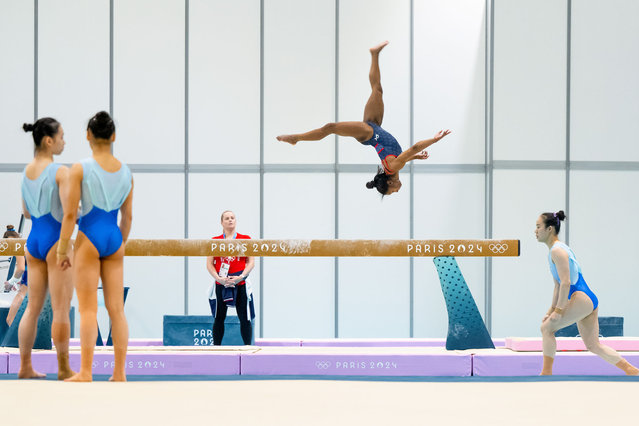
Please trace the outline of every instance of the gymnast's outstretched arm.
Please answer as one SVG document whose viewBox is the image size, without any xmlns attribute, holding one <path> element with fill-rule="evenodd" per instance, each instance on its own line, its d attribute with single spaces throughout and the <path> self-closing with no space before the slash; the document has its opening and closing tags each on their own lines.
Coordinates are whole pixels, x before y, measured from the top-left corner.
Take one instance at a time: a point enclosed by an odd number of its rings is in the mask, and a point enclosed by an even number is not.
<svg viewBox="0 0 639 426">
<path fill-rule="evenodd" d="M 437 142 L 452 132 L 449 130 L 440 130 L 433 138 L 420 141 L 415 144 L 403 152 L 396 158 L 389 161 L 389 168 L 393 170 L 398 171 L 402 169 L 408 161 L 411 161 L 415 159 L 424 159 L 428 158 L 428 154 L 423 151 L 431 145 Z"/>
</svg>

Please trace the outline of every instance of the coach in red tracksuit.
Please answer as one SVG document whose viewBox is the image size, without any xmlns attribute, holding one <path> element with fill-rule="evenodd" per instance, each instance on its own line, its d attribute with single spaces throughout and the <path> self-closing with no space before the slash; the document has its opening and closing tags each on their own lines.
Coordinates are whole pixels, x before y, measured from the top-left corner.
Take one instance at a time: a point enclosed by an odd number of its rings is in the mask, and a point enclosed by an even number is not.
<svg viewBox="0 0 639 426">
<path fill-rule="evenodd" d="M 252 327 L 247 312 L 248 299 L 245 280 L 254 267 L 254 257 L 216 257 L 210 256 L 206 259 L 208 271 L 215 280 L 216 307 L 214 324 L 213 329 L 214 345 L 221 345 L 224 333 L 224 324 L 228 306 L 235 306 L 240 324 L 241 335 L 245 345 L 250 345 L 252 338 Z M 221 221 L 224 233 L 212 239 L 251 239 L 248 235 L 236 233 L 236 221 L 235 214 L 231 211 L 223 211 Z"/>
</svg>

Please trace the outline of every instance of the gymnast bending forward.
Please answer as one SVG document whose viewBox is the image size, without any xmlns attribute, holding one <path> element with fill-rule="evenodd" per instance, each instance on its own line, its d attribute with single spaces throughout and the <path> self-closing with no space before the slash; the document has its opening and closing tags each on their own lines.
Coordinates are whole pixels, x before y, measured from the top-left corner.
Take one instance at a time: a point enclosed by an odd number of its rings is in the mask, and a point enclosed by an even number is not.
<svg viewBox="0 0 639 426">
<path fill-rule="evenodd" d="M 74 278 L 80 316 L 81 368 L 69 381 L 91 381 L 94 349 L 97 338 L 97 298 L 98 282 L 101 277 L 105 303 L 112 325 L 112 337 L 114 349 L 114 368 L 111 381 L 126 381 L 125 366 L 128 338 L 128 326 L 124 312 L 123 289 L 123 267 L 124 245 L 131 229 L 133 183 L 130 169 L 111 154 L 111 145 L 115 139 L 115 125 L 108 113 L 101 111 L 90 119 L 86 135 L 94 155 L 72 166 L 69 175 L 69 194 L 64 200 L 64 216 L 60 240 L 67 243 L 73 231 L 77 209 L 81 198 L 82 207 L 73 260 Z M 58 263 L 67 269 L 72 263 L 65 250 L 58 249 Z M 118 212 L 121 216 L 119 227 L 117 223 Z"/>
<path fill-rule="evenodd" d="M 375 149 L 381 161 L 381 166 L 371 182 L 366 183 L 366 187 L 370 189 L 375 188 L 383 195 L 388 195 L 397 192 L 401 188 L 402 184 L 399 178 L 399 171 L 410 161 L 418 159 L 426 159 L 430 156 L 425 149 L 450 133 L 450 129 L 440 131 L 431 139 L 423 140 L 416 143 L 404 152 L 396 139 L 389 133 L 380 127 L 382 123 L 384 112 L 384 107 L 379 64 L 379 53 L 389 43 L 386 41 L 370 49 L 371 57 L 371 65 L 369 76 L 372 92 L 365 106 L 363 121 L 329 123 L 320 128 L 304 133 L 277 136 L 278 140 L 294 145 L 300 141 L 315 141 L 320 140 L 331 134 L 335 134 L 354 138 L 364 145 L 370 145 Z"/>
<path fill-rule="evenodd" d="M 598 307 L 598 299 L 586 283 L 582 275 L 581 268 L 572 250 L 564 243 L 558 239 L 561 223 L 566 217 L 563 211 L 555 213 L 542 213 L 537 220 L 535 233 L 538 241 L 546 244 L 549 249 L 548 261 L 555 285 L 551 307 L 543 318 L 541 328 L 543 343 L 543 365 L 541 375 L 551 375 L 556 349 L 556 343 L 555 332 L 576 322 L 580 335 L 589 351 L 596 354 L 609 363 L 621 369 L 628 375 L 639 375 L 639 370 L 623 358 L 613 349 L 600 343 L 599 338 Z"/>
</svg>

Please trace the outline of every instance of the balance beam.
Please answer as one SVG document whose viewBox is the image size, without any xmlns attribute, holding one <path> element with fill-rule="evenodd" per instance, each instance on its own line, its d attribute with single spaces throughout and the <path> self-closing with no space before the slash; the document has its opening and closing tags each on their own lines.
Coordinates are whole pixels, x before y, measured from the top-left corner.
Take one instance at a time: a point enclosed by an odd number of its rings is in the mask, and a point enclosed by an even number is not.
<svg viewBox="0 0 639 426">
<path fill-rule="evenodd" d="M 270 239 L 242 240 L 183 239 L 129 239 L 125 245 L 125 256 L 233 256 L 280 257 L 437 257 L 444 256 L 467 257 L 511 257 L 520 255 L 520 244 L 519 240 L 363 240 L 274 240 Z M 0 256 L 24 256 L 25 239 L 5 239 L 0 241 Z"/>
</svg>

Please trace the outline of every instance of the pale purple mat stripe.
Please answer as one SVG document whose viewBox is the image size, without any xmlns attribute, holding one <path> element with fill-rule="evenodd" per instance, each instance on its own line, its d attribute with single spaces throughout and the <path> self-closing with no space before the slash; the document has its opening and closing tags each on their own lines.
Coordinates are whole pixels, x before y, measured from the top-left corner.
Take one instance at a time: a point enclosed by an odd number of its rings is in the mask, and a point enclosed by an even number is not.
<svg viewBox="0 0 639 426">
<path fill-rule="evenodd" d="M 126 373 L 130 375 L 240 375 L 240 357 L 239 352 L 216 353 L 196 352 L 191 352 L 187 354 L 175 352 L 128 352 L 126 363 Z M 55 351 L 33 352 L 32 357 L 32 362 L 35 370 L 47 374 L 57 373 L 57 359 Z M 111 374 L 113 370 L 113 354 L 96 352 L 94 357 L 93 368 L 93 374 Z M 20 363 L 19 353 L 10 353 L 9 358 L 8 374 L 17 374 Z M 80 366 L 80 353 L 70 353 L 70 362 L 72 369 L 78 371 Z"/>
<path fill-rule="evenodd" d="M 9 354 L 7 353 L 0 353 L 0 374 L 8 374 L 9 370 L 8 372 Z"/>
<path fill-rule="evenodd" d="M 543 343 L 541 338 L 507 338 L 505 346 L 515 351 L 542 351 L 543 347 Z M 618 351 L 639 351 L 639 340 L 635 338 L 610 337 L 608 338 L 600 338 L 600 343 Z M 586 346 L 581 338 L 557 338 L 557 351 L 587 351 Z"/>
<path fill-rule="evenodd" d="M 257 352 L 250 354 L 244 352 L 241 356 L 242 375 L 325 375 L 332 376 L 347 375 L 370 376 L 469 376 L 472 370 L 471 363 L 472 355 L 452 354 L 308 354 L 273 354 Z"/>
<path fill-rule="evenodd" d="M 128 342 L 128 346 L 163 346 L 163 339 L 159 338 L 160 339 L 140 338 L 130 338 Z M 75 347 L 80 346 L 80 338 L 72 338 L 69 342 L 69 346 L 73 346 Z M 106 344 L 106 340 L 104 340 L 104 344 Z"/>
<path fill-rule="evenodd" d="M 258 346 L 293 346 L 316 347 L 444 347 L 446 343 L 446 338 L 366 338 L 350 339 L 346 338 L 334 339 L 256 339 L 254 343 Z M 496 347 L 505 347 L 506 339 L 502 338 L 496 338 L 492 340 Z"/>
<path fill-rule="evenodd" d="M 536 376 L 541 372 L 543 357 L 542 353 L 519 353 L 512 354 L 504 353 L 500 354 L 494 353 L 478 353 L 473 356 L 473 375 L 480 376 Z M 556 354 L 553 369 L 553 375 L 584 375 L 601 376 L 620 375 L 624 374 L 620 369 L 606 362 L 597 356 L 589 352 L 575 353 L 564 352 Z M 634 365 L 639 365 L 639 354 L 632 352 L 621 353 L 621 355 Z"/>
<path fill-rule="evenodd" d="M 266 347 L 275 346 L 294 347 L 298 347 L 302 345 L 301 339 L 289 338 L 272 339 L 270 338 L 255 338 L 255 346 Z"/>
</svg>

